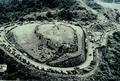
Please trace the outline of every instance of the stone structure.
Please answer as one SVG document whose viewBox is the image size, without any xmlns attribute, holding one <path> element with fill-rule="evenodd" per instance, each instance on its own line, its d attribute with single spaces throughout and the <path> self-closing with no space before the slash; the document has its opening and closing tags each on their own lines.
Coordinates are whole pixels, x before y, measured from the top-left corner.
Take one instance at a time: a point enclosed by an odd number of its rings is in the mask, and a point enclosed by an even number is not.
<svg viewBox="0 0 120 81">
<path fill-rule="evenodd" d="M 65 27 L 65 25 L 56 26 L 56 25 L 51 24 L 47 25 L 49 24 L 41 26 L 36 26 L 35 31 L 36 32 L 34 32 L 39 39 L 40 41 L 41 39 L 41 43 L 47 47 L 51 49 L 57 51 L 55 52 L 63 53 L 67 53 L 74 52 L 78 51 L 77 40 L 77 36 L 74 29 L 73 29 L 69 27 Z"/>
</svg>

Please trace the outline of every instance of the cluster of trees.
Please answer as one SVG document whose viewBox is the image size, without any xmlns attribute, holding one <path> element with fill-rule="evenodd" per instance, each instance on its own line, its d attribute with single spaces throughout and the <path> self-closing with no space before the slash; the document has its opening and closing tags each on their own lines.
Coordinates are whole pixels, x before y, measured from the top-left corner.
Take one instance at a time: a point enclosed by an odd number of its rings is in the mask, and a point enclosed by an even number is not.
<svg viewBox="0 0 120 81">
<path fill-rule="evenodd" d="M 93 14 L 89 11 L 87 11 L 88 10 L 77 2 L 78 1 L 72 0 L 11 0 L 8 4 L 2 3 L 0 3 L 0 23 L 2 23 L 6 22 L 19 20 L 22 21 L 26 19 L 23 19 L 24 16 L 31 13 L 32 12 L 41 12 L 46 11 L 49 12 L 45 15 L 48 17 L 46 17 L 39 16 L 35 19 L 40 20 L 45 20 L 47 19 L 48 21 L 49 16 L 51 19 L 51 17 L 55 19 L 55 18 L 63 20 L 71 20 L 78 19 L 83 21 L 96 20 L 97 16 L 94 14 Z M 61 11 L 53 15 L 52 16 L 50 12 L 49 14 L 50 9 L 57 10 L 63 9 Z M 74 10 L 81 11 L 85 10 L 86 11 L 85 14 L 84 14 L 81 12 L 74 12 Z M 82 14 L 82 16 L 80 16 L 78 15 Z"/>
<path fill-rule="evenodd" d="M 120 72 L 119 74 L 120 70 L 120 32 L 115 32 L 114 34 L 113 32 L 113 36 L 109 36 L 108 41 L 108 43 L 106 49 L 104 47 L 101 51 L 103 52 L 101 56 L 102 59 L 101 60 L 99 66 L 99 68 L 96 73 L 93 77 L 95 80 L 96 81 L 96 80 L 99 81 L 97 80 L 102 81 L 119 81 L 120 77 Z"/>
<path fill-rule="evenodd" d="M 26 67 L 18 63 L 13 59 L 6 54 L 4 54 L 6 53 L 1 50 L 0 51 L 0 56 L 1 60 L 0 58 L 0 64 L 7 64 L 7 71 L 3 73 L 0 73 L 0 79 L 3 80 L 16 80 L 17 78 L 21 79 L 25 79 L 29 77 L 30 76 L 29 73 L 30 73 L 29 69 L 25 68 Z"/>
</svg>

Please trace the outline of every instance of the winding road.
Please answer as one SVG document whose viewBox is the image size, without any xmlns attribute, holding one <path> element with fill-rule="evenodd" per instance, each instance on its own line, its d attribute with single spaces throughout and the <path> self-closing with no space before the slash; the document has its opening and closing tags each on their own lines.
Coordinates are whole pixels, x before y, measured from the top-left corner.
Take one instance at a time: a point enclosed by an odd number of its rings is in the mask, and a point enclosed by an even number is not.
<svg viewBox="0 0 120 81">
<path fill-rule="evenodd" d="M 73 67 L 62 68 L 60 67 L 54 67 L 43 64 L 36 62 L 33 60 L 29 58 L 24 54 L 22 53 L 18 50 L 6 40 L 5 36 L 7 31 L 8 31 L 12 28 L 14 27 L 6 27 L 8 28 L 1 27 L 0 30 L 0 49 L 4 50 L 10 57 L 13 57 L 13 59 L 17 59 L 15 60 L 23 64 L 25 64 L 25 63 L 22 63 L 21 59 L 22 61 L 23 59 L 26 60 L 26 64 L 27 64 L 28 63 L 34 66 L 34 67 L 38 67 L 39 69 L 43 69 L 43 67 L 45 71 L 49 70 L 50 69 L 60 72 L 62 71 L 63 72 L 66 74 L 68 74 L 69 71 L 72 71 L 77 70 L 75 68 L 83 69 L 89 66 L 90 66 L 91 62 L 91 60 L 92 62 L 94 57 L 93 56 L 93 52 L 94 52 L 97 45 L 96 45 L 92 43 L 88 40 L 87 41 L 87 47 L 88 51 L 86 56 L 86 60 L 83 64 Z M 75 26 L 72 25 L 72 26 L 76 31 L 78 36 L 81 36 L 81 34 L 82 30 L 81 33 L 79 28 L 81 27 Z M 10 49 L 12 50 L 10 51 L 6 50 L 6 48 L 4 48 L 3 44 Z M 80 53 L 81 51 L 81 48 L 79 44 L 79 48 L 80 50 L 77 52 Z M 77 43 L 80 44 L 78 43 L 82 41 L 79 41 L 80 40 L 82 40 L 78 38 L 78 40 L 79 42 Z M 12 51 L 13 51 L 13 49 L 15 53 L 14 55 Z M 34 23 L 35 25 L 37 24 L 35 23 Z M 19 25 L 16 26 L 19 27 Z M 15 57 L 18 56 L 17 58 Z M 31 25 L 30 23 L 29 25 Z M 70 24 L 69 26 L 71 26 Z"/>
</svg>

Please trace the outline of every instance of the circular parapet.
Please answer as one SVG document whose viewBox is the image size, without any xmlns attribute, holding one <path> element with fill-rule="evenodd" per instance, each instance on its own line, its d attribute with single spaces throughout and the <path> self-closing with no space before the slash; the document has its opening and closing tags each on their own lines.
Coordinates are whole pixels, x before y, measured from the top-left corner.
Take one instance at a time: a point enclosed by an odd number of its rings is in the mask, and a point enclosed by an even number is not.
<svg viewBox="0 0 120 81">
<path fill-rule="evenodd" d="M 84 45 L 85 47 L 84 38 L 84 34 L 82 29 L 80 28 L 82 27 L 75 26 L 68 23 L 58 22 L 48 22 L 44 24 L 40 23 L 36 23 L 23 25 L 15 28 L 9 31 L 6 36 L 9 41 L 15 45 L 17 49 L 21 50 L 22 52 L 26 52 L 27 54 L 38 62 L 41 63 L 55 67 L 71 67 L 76 66 L 84 62 L 85 60 Z"/>
<path fill-rule="evenodd" d="M 47 72 L 51 74 L 59 75 L 63 74 L 66 76 L 70 75 L 73 76 L 77 76 L 81 77 L 90 75 L 92 71 L 93 70 L 97 67 L 98 63 L 97 58 L 98 50 L 95 48 L 99 46 L 90 41 L 90 36 L 88 32 L 89 31 L 84 31 L 87 29 L 84 29 L 80 26 L 74 23 L 62 22 L 56 22 L 58 21 L 50 22 L 45 22 L 36 21 L 32 22 L 26 22 L 21 24 L 17 24 L 6 26 L 0 28 L 1 32 L 0 31 L 1 40 L 0 38 L 1 43 L 0 45 L 0 49 L 4 50 L 7 54 L 20 63 L 21 63 L 24 65 L 28 65 L 32 67 L 36 68 L 36 70 Z"/>
</svg>

